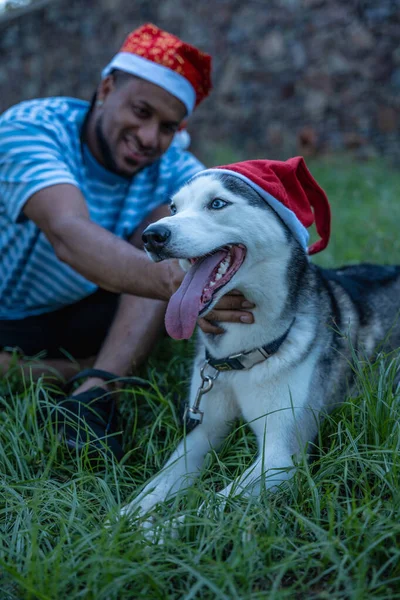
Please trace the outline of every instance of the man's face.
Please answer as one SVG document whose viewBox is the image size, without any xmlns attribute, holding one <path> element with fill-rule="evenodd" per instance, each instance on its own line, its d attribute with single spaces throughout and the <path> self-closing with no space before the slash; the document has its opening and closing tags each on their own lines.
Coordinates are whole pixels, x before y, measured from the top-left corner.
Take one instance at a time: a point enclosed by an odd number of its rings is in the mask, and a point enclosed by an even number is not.
<svg viewBox="0 0 400 600">
<path fill-rule="evenodd" d="M 156 160 L 167 150 L 186 112 L 184 104 L 164 89 L 145 80 L 130 76 L 116 85 L 113 76 L 109 76 L 101 82 L 97 98 L 103 102 L 101 106 L 96 105 L 93 116 L 95 127 L 92 139 L 94 154 L 106 168 L 126 177 L 131 177 L 140 170 Z"/>
</svg>

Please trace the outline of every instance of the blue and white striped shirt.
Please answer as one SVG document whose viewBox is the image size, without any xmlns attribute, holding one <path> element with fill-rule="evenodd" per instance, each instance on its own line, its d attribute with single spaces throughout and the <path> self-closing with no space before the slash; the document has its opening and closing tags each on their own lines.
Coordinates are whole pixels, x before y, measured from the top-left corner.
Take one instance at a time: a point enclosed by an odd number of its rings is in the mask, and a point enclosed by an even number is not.
<svg viewBox="0 0 400 600">
<path fill-rule="evenodd" d="M 63 183 L 73 184 L 80 189 L 86 201 L 91 220 L 123 239 L 127 240 L 145 217 L 156 207 L 168 201 L 170 196 L 192 176 L 205 167 L 192 155 L 183 149 L 178 134 L 168 150 L 161 158 L 128 180 L 105 169 L 97 162 L 86 147 L 81 145 L 80 132 L 89 104 L 83 101 L 70 98 L 51 98 L 24 102 L 11 108 L 0 117 L 0 320 L 18 319 L 55 310 L 84 298 L 96 290 L 96 286 L 57 258 L 51 245 L 38 227 L 24 216 L 23 207 L 32 195 L 43 188 Z"/>
</svg>

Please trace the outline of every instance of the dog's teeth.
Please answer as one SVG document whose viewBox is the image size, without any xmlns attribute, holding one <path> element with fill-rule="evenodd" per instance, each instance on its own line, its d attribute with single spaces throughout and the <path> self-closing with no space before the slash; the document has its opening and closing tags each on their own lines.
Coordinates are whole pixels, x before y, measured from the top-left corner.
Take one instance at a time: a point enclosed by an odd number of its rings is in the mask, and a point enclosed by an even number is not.
<svg viewBox="0 0 400 600">
<path fill-rule="evenodd" d="M 216 285 L 216 282 L 215 281 L 211 281 L 209 284 L 210 287 L 212 287 Z"/>
<path fill-rule="evenodd" d="M 216 275 L 216 280 L 218 280 L 222 278 L 222 274 L 218 273 Z"/>
<path fill-rule="evenodd" d="M 224 275 L 227 271 L 229 267 L 230 263 L 229 259 L 227 258 L 220 264 L 217 272 L 220 274 Z"/>
</svg>

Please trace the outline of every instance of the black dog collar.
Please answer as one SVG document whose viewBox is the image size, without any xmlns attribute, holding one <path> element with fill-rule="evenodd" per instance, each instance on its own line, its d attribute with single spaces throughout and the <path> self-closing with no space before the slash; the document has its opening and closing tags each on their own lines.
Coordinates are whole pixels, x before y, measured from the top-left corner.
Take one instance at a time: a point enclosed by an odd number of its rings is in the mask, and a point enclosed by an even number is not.
<svg viewBox="0 0 400 600">
<path fill-rule="evenodd" d="M 213 358 L 206 349 L 206 360 L 210 366 L 219 371 L 226 371 L 250 369 L 257 364 L 267 359 L 271 356 L 276 353 L 288 335 L 295 321 L 295 317 L 284 334 L 270 343 L 249 351 L 228 356 L 220 359 Z"/>
</svg>

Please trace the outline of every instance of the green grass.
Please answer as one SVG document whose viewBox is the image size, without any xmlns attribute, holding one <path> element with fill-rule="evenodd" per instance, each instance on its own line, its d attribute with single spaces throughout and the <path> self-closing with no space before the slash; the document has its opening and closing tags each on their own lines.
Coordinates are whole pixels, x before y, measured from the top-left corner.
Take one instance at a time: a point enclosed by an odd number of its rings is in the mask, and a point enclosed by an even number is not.
<svg viewBox="0 0 400 600">
<path fill-rule="evenodd" d="M 69 455 L 57 442 L 48 424 L 38 424 L 37 405 L 45 406 L 52 391 L 47 387 L 22 380 L 17 370 L 0 380 L 0 599 L 72 599 L 115 600 L 136 598 L 173 599 L 331 599 L 400 598 L 400 404 L 392 389 L 397 364 L 394 356 L 382 357 L 373 364 L 357 364 L 357 391 L 325 422 L 313 451 L 313 461 L 301 460 L 295 478 L 276 493 L 249 500 L 240 497 L 231 499 L 224 513 L 213 516 L 196 516 L 196 507 L 206 498 L 212 507 L 216 491 L 251 462 L 256 449 L 253 437 L 246 426 L 238 422 L 219 455 L 209 453 L 202 478 L 187 494 L 157 510 L 160 524 L 177 513 L 177 504 L 188 517 L 177 538 L 166 528 L 163 545 L 149 544 L 137 524 L 129 528 L 124 520 L 106 529 L 103 522 L 126 500 L 132 498 L 145 480 L 160 468 L 182 434 L 177 399 L 184 397 L 190 370 L 191 343 L 164 341 L 144 372 L 153 384 L 151 392 L 124 391 L 121 409 L 125 425 L 126 456 L 121 466 L 108 459 L 101 471 L 92 471 L 84 460 Z M 352 164 L 350 160 L 311 161 L 310 169 L 330 196 L 333 214 L 333 237 L 329 248 L 316 260 L 325 266 L 360 261 L 400 263 L 400 245 L 398 233 L 400 176 L 378 163 Z"/>
</svg>

